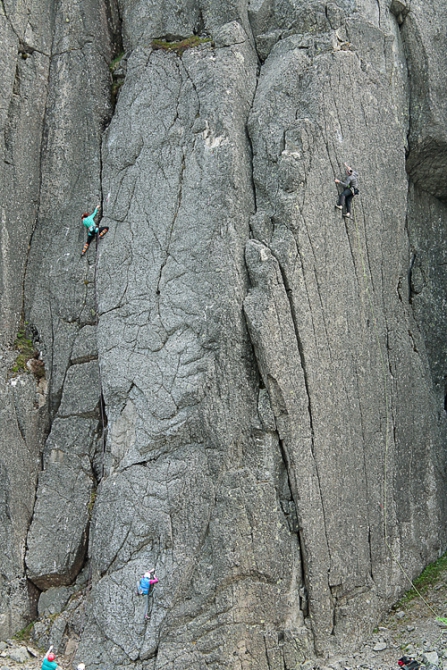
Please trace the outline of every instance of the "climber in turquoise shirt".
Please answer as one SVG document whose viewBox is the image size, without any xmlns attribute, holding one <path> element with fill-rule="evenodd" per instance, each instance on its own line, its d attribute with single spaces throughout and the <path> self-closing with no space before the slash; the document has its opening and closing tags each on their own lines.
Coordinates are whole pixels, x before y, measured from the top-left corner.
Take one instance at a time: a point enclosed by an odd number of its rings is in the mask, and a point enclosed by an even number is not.
<svg viewBox="0 0 447 670">
<path fill-rule="evenodd" d="M 82 215 L 82 219 L 83 225 L 88 229 L 88 234 L 87 241 L 82 250 L 81 255 L 82 256 L 86 253 L 92 240 L 94 239 L 97 234 L 99 234 L 99 238 L 102 238 L 108 232 L 109 228 L 107 227 L 98 227 L 94 221 L 95 217 L 101 208 L 100 203 L 98 205 L 92 214 L 85 213 Z"/>
</svg>

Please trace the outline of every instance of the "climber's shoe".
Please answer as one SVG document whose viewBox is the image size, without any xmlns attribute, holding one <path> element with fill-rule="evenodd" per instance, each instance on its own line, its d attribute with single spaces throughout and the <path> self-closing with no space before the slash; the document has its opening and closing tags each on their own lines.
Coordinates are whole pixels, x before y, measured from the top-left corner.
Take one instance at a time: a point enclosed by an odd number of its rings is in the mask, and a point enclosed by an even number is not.
<svg viewBox="0 0 447 670">
<path fill-rule="evenodd" d="M 350 218 L 350 213 L 348 212 L 346 212 L 345 216 L 346 218 Z"/>
<path fill-rule="evenodd" d="M 108 228 L 107 228 L 103 230 L 102 230 L 100 234 L 99 233 L 99 238 L 103 238 L 106 234 L 108 232 Z"/>
<path fill-rule="evenodd" d="M 338 209 L 342 210 L 342 206 L 338 204 L 337 204 L 334 206 Z"/>
<path fill-rule="evenodd" d="M 87 251 L 89 247 L 89 244 L 86 243 L 83 248 L 81 254 L 82 257 Z"/>
</svg>

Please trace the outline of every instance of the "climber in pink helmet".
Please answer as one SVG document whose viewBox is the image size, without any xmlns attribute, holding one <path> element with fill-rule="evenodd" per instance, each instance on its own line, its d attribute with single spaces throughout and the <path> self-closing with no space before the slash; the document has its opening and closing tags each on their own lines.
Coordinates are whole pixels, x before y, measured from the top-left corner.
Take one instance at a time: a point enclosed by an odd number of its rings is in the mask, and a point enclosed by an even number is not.
<svg viewBox="0 0 447 670">
<path fill-rule="evenodd" d="M 55 670 L 59 667 L 56 661 L 55 660 L 55 655 L 53 652 L 53 645 L 51 645 L 44 657 L 43 662 L 42 660 L 41 670 Z"/>
</svg>

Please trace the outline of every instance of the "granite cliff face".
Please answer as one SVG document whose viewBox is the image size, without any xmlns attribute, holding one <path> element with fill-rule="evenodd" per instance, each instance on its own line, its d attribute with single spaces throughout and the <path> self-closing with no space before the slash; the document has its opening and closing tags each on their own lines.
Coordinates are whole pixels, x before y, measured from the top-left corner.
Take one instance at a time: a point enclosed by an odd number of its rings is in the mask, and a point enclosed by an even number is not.
<svg viewBox="0 0 447 670">
<path fill-rule="evenodd" d="M 63 649 L 68 642 L 89 668 L 196 668 L 293 669 L 311 657 L 355 645 L 408 586 L 402 567 L 412 577 L 446 548 L 446 239 L 447 209 L 446 8 L 441 0 L 365 0 L 143 1 L 5 2 L 0 7 L 0 27 L 6 58 L 2 74 L 1 371 L 0 537 L 5 551 L 0 590 L 0 636 L 7 637 L 40 612 L 34 635 Z M 333 207 L 345 160 L 360 172 L 360 189 L 351 221 Z M 45 363 L 45 379 L 13 370 L 17 332 L 24 329 Z M 109 234 L 81 258 L 84 233 L 79 216 L 99 203 Z M 134 587 L 138 575 L 153 565 L 159 578 L 147 624 Z M 199 36 L 179 50 L 171 43 Z"/>
</svg>

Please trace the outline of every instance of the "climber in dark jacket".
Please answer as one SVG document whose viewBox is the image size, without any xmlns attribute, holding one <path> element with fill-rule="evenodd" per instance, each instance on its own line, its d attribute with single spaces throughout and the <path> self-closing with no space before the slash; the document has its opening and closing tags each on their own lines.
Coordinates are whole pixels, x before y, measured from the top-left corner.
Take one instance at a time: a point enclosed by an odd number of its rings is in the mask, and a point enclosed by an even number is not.
<svg viewBox="0 0 447 670">
<path fill-rule="evenodd" d="M 350 217 L 351 213 L 351 206 L 352 198 L 359 193 L 358 186 L 358 173 L 345 163 L 346 172 L 347 178 L 345 183 L 335 178 L 335 183 L 344 187 L 344 190 L 340 193 L 338 201 L 335 207 L 341 210 L 346 203 L 346 217 Z"/>
<path fill-rule="evenodd" d="M 99 203 L 98 205 L 92 214 L 85 213 L 82 215 L 82 219 L 83 225 L 88 229 L 88 234 L 87 241 L 82 250 L 81 255 L 82 257 L 88 249 L 90 244 L 97 234 L 99 234 L 99 238 L 102 238 L 108 232 L 109 228 L 107 227 L 97 227 L 94 219 L 101 207 Z"/>
</svg>

